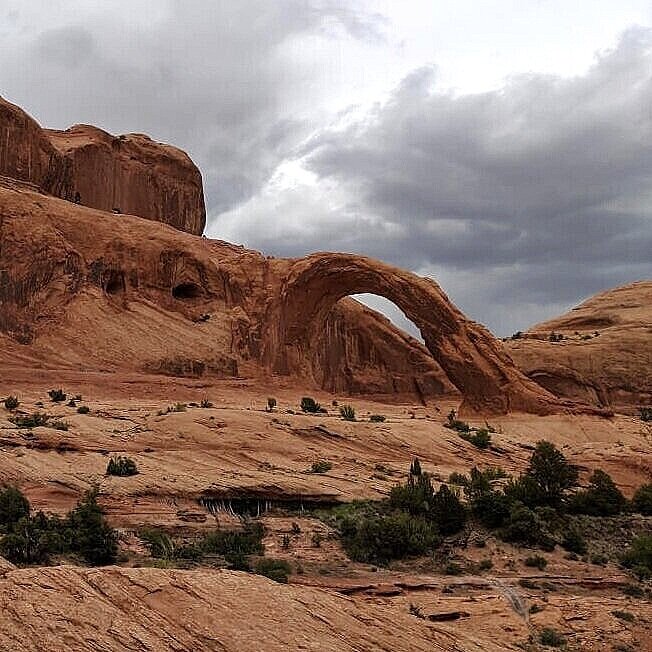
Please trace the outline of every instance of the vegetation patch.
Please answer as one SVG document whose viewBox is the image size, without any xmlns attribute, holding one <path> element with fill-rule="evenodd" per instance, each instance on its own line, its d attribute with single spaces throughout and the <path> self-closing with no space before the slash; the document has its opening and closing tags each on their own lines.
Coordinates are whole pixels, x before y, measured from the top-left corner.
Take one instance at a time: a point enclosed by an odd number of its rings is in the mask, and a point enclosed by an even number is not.
<svg viewBox="0 0 652 652">
<path fill-rule="evenodd" d="M 107 466 L 106 473 L 107 475 L 123 477 L 132 476 L 138 474 L 138 471 L 136 463 L 133 459 L 125 456 L 113 456 L 109 461 Z"/>
</svg>

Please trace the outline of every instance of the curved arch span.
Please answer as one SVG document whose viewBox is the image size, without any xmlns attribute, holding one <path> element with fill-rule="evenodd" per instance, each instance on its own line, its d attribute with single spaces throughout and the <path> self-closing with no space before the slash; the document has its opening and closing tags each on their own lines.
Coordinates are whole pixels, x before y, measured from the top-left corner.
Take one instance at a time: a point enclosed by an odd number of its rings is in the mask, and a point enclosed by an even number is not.
<svg viewBox="0 0 652 652">
<path fill-rule="evenodd" d="M 560 407 L 554 397 L 519 371 L 509 356 L 487 329 L 468 319 L 457 309 L 434 281 L 369 258 L 348 254 L 324 253 L 311 255 L 293 262 L 284 280 L 272 317 L 277 326 L 273 343 L 266 355 L 274 371 L 281 374 L 299 373 L 310 377 L 313 370 L 305 368 L 314 330 L 320 326 L 335 303 L 344 297 L 353 294 L 370 293 L 382 296 L 395 303 L 420 330 L 427 348 L 463 396 L 462 409 L 467 412 L 500 414 L 512 411 L 524 411 L 542 414 L 554 412 Z"/>
</svg>

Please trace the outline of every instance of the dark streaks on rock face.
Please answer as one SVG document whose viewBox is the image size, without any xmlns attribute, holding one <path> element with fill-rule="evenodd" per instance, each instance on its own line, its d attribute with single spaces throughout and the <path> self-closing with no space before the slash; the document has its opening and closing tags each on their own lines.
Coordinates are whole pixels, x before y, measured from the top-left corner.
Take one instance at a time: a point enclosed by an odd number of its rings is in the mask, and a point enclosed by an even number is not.
<svg viewBox="0 0 652 652">
<path fill-rule="evenodd" d="M 129 134 L 116 137 L 92 126 L 78 125 L 64 131 L 42 129 L 35 120 L 19 108 L 0 98 L 0 177 L 31 185 L 32 189 L 107 212 L 131 214 L 168 224 L 180 230 L 199 235 L 205 226 L 205 211 L 201 173 L 187 155 L 177 148 L 156 142 L 142 134 Z"/>
</svg>

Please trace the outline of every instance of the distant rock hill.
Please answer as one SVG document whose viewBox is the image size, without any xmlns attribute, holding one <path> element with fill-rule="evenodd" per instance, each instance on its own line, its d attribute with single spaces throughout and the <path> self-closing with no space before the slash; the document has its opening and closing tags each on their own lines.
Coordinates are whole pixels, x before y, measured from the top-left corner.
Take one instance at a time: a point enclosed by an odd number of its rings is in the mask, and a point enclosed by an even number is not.
<svg viewBox="0 0 652 652">
<path fill-rule="evenodd" d="M 537 325 L 518 338 L 507 341 L 506 346 L 513 359 L 526 374 L 542 386 L 558 396 L 616 409 L 630 409 L 652 404 L 652 281 L 640 281 L 607 291 L 594 296 L 564 315 Z"/>
<path fill-rule="evenodd" d="M 186 154 L 177 148 L 155 142 L 147 136 L 139 134 L 114 136 L 92 126 L 77 125 L 65 131 L 43 129 L 21 109 L 0 98 L 0 176 L 29 184 L 35 190 L 101 210 L 127 213 L 169 224 L 180 230 L 200 235 L 205 227 L 205 212 L 201 173 Z"/>
</svg>

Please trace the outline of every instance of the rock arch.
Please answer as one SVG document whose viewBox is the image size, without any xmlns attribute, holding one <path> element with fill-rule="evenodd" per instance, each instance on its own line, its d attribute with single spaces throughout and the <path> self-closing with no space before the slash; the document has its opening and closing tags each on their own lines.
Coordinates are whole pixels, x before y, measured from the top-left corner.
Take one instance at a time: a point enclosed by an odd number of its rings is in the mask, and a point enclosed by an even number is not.
<svg viewBox="0 0 652 652">
<path fill-rule="evenodd" d="M 351 294 L 371 293 L 385 297 L 397 305 L 420 330 L 427 348 L 463 396 L 462 409 L 467 412 L 500 414 L 515 410 L 545 414 L 559 409 L 554 397 L 520 372 L 495 338 L 483 327 L 467 318 L 457 309 L 434 281 L 369 258 L 348 254 L 326 253 L 311 255 L 292 263 L 283 282 L 269 322 L 277 325 L 266 359 L 275 372 L 282 374 L 298 373 L 310 377 L 313 371 L 307 367 L 308 354 L 315 329 L 322 324 L 333 305 L 342 298 Z"/>
</svg>

